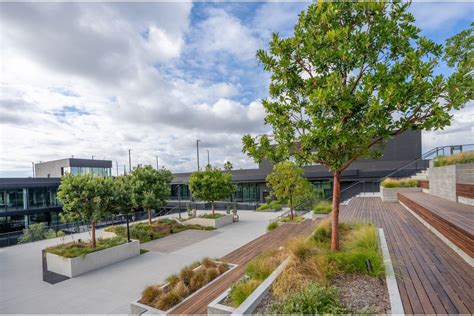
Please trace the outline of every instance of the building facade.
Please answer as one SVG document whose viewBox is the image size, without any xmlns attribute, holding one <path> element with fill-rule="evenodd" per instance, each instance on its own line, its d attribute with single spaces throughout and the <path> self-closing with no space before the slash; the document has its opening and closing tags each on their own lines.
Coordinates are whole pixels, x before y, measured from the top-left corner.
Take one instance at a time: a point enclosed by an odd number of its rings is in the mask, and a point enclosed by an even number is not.
<svg viewBox="0 0 474 316">
<path fill-rule="evenodd" d="M 35 164 L 35 178 L 52 178 L 56 177 L 59 178 L 68 173 L 77 174 L 91 174 L 97 176 L 111 176 L 112 165 L 112 161 L 108 160 L 80 159 L 76 158 L 65 158 L 67 159 L 53 160 L 55 161 L 42 162 Z"/>
</svg>

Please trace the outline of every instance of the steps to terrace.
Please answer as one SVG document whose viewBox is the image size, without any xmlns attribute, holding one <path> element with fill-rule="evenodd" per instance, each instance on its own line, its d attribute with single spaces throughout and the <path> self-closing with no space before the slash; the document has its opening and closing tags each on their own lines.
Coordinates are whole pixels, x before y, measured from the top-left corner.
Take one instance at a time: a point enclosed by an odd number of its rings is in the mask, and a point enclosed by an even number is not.
<svg viewBox="0 0 474 316">
<path fill-rule="evenodd" d="M 417 192 L 412 192 L 408 193 L 399 193 L 399 199 L 400 203 L 408 208 L 436 230 L 437 232 L 450 241 L 470 258 L 474 257 L 474 207 L 472 206 L 446 200 L 442 198 L 425 193 Z"/>
</svg>

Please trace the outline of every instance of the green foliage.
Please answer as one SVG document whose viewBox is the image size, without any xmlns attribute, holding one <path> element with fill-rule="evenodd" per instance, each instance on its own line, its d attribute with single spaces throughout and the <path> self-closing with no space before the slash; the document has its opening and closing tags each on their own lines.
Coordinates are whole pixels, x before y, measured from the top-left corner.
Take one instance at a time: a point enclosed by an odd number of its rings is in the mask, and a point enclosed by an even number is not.
<svg viewBox="0 0 474 316">
<path fill-rule="evenodd" d="M 290 161 L 285 161 L 274 165 L 273 172 L 266 177 L 266 181 L 273 191 L 272 194 L 276 196 L 280 200 L 287 200 L 289 207 L 293 209 L 295 196 L 304 195 L 310 190 L 311 186 L 308 181 L 304 177 L 303 169 L 298 167 L 297 165 Z"/>
<path fill-rule="evenodd" d="M 418 180 L 415 179 L 405 178 L 400 179 L 386 178 L 380 184 L 382 187 L 387 188 L 411 187 L 417 187 L 418 185 Z"/>
<path fill-rule="evenodd" d="M 277 228 L 278 228 L 278 222 L 276 221 L 272 221 L 274 222 L 270 222 L 267 227 L 267 231 L 271 231 Z"/>
<path fill-rule="evenodd" d="M 316 189 L 312 184 L 308 182 L 308 186 L 307 190 L 304 190 L 302 194 L 296 195 L 294 201 L 295 209 L 298 210 L 311 210 L 322 198 L 324 194 L 322 190 L 320 189 Z"/>
<path fill-rule="evenodd" d="M 278 266 L 282 262 L 282 257 L 278 250 L 271 250 L 263 253 L 258 256 L 250 261 L 245 268 L 245 272 L 248 277 L 252 279 L 262 281 L 266 279 Z"/>
<path fill-rule="evenodd" d="M 121 237 L 115 237 L 111 238 L 103 239 L 99 238 L 97 241 L 97 246 L 94 248 L 92 248 L 91 244 L 83 241 L 76 241 L 68 243 L 58 245 L 46 248 L 45 251 L 60 256 L 68 258 L 73 258 L 86 255 L 90 253 L 102 250 L 120 245 L 126 243 L 126 239 Z"/>
<path fill-rule="evenodd" d="M 214 202 L 229 197 L 234 192 L 236 188 L 234 184 L 232 184 L 232 175 L 228 172 L 224 172 L 217 168 L 206 168 L 206 170 L 192 173 L 189 178 L 189 187 L 194 198 L 212 203 L 213 214 L 214 212 Z"/>
<path fill-rule="evenodd" d="M 294 223 L 299 223 L 305 220 L 303 216 L 294 216 L 293 221 L 292 221 L 290 216 L 286 216 L 282 218 L 281 217 L 280 222 L 285 223 L 293 222 Z"/>
<path fill-rule="evenodd" d="M 253 280 L 251 280 L 247 282 L 242 282 L 234 284 L 231 289 L 230 296 L 231 304 L 233 307 L 237 307 L 244 302 L 247 297 L 260 285 L 261 281 L 251 279 Z"/>
<path fill-rule="evenodd" d="M 282 209 L 282 205 L 276 200 L 273 200 L 266 203 L 263 203 L 255 210 L 259 211 L 263 211 L 270 210 L 279 211 Z"/>
<path fill-rule="evenodd" d="M 173 177 L 171 172 L 168 170 L 163 168 L 158 171 L 150 166 L 146 166 L 133 169 L 130 181 L 132 188 L 133 195 L 132 196 L 134 208 L 142 208 L 149 211 L 152 209 L 158 208 L 164 206 L 171 193 L 171 181 Z"/>
<path fill-rule="evenodd" d="M 115 214 L 129 214 L 133 213 L 134 204 L 133 195 L 133 186 L 132 179 L 130 175 L 122 175 L 124 176 L 119 176 L 114 179 L 114 193 L 112 205 Z"/>
<path fill-rule="evenodd" d="M 222 214 L 214 213 L 216 214 L 206 214 L 208 213 L 197 216 L 200 218 L 211 219 L 217 219 L 225 216 Z"/>
<path fill-rule="evenodd" d="M 153 286 L 147 286 L 142 292 L 142 296 L 140 301 L 144 304 L 151 305 L 157 296 L 161 295 L 163 291 L 162 291 L 160 287 L 155 285 L 151 285 Z"/>
<path fill-rule="evenodd" d="M 337 289 L 328 287 L 323 287 L 315 283 L 312 283 L 303 290 L 303 291 L 292 294 L 290 294 L 287 298 L 271 307 L 271 312 L 278 314 L 300 314 L 307 315 L 330 314 L 346 314 L 350 312 L 343 308 L 339 300 L 339 295 Z"/>
<path fill-rule="evenodd" d="M 189 282 L 189 286 L 192 291 L 195 291 L 199 289 L 204 286 L 207 282 L 206 272 L 204 270 L 195 271 Z"/>
<path fill-rule="evenodd" d="M 59 237 L 65 236 L 65 232 L 59 231 L 57 232 L 51 229 L 48 230 L 46 223 L 39 223 L 35 224 L 31 224 L 28 228 L 23 229 L 23 233 L 18 240 L 19 244 L 31 242 L 45 239 L 49 239 Z"/>
<path fill-rule="evenodd" d="M 434 161 L 434 166 L 437 167 L 450 165 L 457 164 L 463 164 L 474 163 L 474 151 L 467 151 L 469 152 L 460 153 L 448 156 L 441 156 L 437 157 Z"/>
<path fill-rule="evenodd" d="M 314 206 L 313 211 L 314 214 L 327 214 L 331 212 L 332 210 L 332 205 L 330 202 L 324 201 L 320 201 L 319 203 Z"/>
<path fill-rule="evenodd" d="M 226 161 L 224 165 L 224 170 L 228 172 L 230 172 L 233 168 L 233 166 L 231 162 L 230 161 Z"/>
</svg>

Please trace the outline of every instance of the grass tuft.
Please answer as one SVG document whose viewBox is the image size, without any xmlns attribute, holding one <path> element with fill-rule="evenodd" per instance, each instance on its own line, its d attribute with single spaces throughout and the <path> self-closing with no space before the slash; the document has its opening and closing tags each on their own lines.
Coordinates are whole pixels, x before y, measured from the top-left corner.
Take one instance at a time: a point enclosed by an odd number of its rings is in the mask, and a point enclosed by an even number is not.
<svg viewBox="0 0 474 316">
<path fill-rule="evenodd" d="M 271 231 L 277 228 L 278 226 L 278 222 L 276 221 L 269 223 L 267 227 L 267 231 Z"/>
<path fill-rule="evenodd" d="M 469 151 L 461 153 L 460 153 L 448 156 L 441 156 L 437 157 L 434 161 L 434 167 L 438 167 L 456 164 L 461 164 L 474 163 L 474 151 Z"/>
<path fill-rule="evenodd" d="M 128 241 L 124 238 L 120 237 L 113 237 L 104 239 L 101 238 L 97 239 L 96 248 L 92 248 L 91 243 L 82 241 L 76 241 L 68 243 L 58 245 L 46 248 L 45 252 L 68 258 L 73 258 L 83 256 L 95 252 L 120 245 L 125 243 Z"/>
<path fill-rule="evenodd" d="M 403 178 L 399 179 L 387 178 L 382 181 L 380 185 L 385 188 L 391 188 L 410 187 L 417 187 L 418 185 L 418 180 L 409 178 Z"/>
<path fill-rule="evenodd" d="M 313 213 L 316 214 L 327 214 L 331 212 L 332 210 L 332 205 L 330 202 L 326 201 L 321 201 L 313 207 Z"/>
</svg>

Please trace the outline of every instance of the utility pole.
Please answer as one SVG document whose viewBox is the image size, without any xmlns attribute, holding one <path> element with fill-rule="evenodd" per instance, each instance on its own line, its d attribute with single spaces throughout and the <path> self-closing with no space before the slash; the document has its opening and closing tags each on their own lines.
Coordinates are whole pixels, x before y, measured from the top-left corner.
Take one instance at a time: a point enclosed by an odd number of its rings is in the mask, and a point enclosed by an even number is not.
<svg viewBox="0 0 474 316">
<path fill-rule="evenodd" d="M 159 167 L 159 163 L 158 156 L 155 156 L 156 160 L 156 168 L 158 171 Z"/>
<path fill-rule="evenodd" d="M 126 167 L 127 166 L 123 165 L 124 173 L 125 176 L 126 174 Z"/>
<path fill-rule="evenodd" d="M 36 163 L 32 162 L 32 173 L 34 179 L 35 177 L 35 164 Z"/>
<path fill-rule="evenodd" d="M 94 157 L 92 154 L 92 159 L 93 161 Z"/>
<path fill-rule="evenodd" d="M 116 175 L 118 178 L 119 174 L 118 161 L 116 161 Z"/>
<path fill-rule="evenodd" d="M 128 149 L 129 159 L 129 172 L 131 173 L 132 168 L 131 165 L 131 150 L 133 149 Z"/>
<path fill-rule="evenodd" d="M 197 150 L 197 168 L 198 172 L 200 169 L 199 162 L 200 164 L 199 159 L 199 144 L 200 140 L 198 138 L 196 142 Z"/>
<path fill-rule="evenodd" d="M 210 166 L 210 159 L 209 155 L 209 151 L 207 148 L 207 156 L 208 164 L 206 165 Z"/>
</svg>

